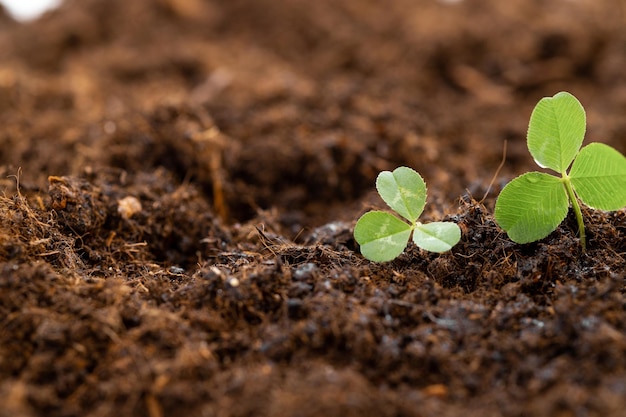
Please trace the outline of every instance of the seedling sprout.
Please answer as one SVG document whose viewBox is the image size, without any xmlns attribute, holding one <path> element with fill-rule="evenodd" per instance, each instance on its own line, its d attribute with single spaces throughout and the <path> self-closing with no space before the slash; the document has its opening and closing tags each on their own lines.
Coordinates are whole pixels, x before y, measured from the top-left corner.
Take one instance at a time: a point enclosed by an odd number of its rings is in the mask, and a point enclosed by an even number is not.
<svg viewBox="0 0 626 417">
<path fill-rule="evenodd" d="M 455 223 L 445 222 L 435 222 L 424 224 L 417 222 L 425 207 L 427 190 L 423 178 L 415 171 L 406 167 L 399 167 L 392 172 L 388 171 L 381 172 L 377 177 L 376 186 L 378 193 L 387 205 L 405 219 L 408 223 L 394 215 L 383 211 L 371 211 L 363 215 L 357 222 L 354 232 L 355 239 L 360 246 L 361 252 L 365 258 L 375 262 L 382 262 L 391 261 L 401 254 L 406 247 L 412 234 L 413 241 L 419 247 L 428 251 L 437 252 L 444 252 L 450 250 L 460 239 L 461 234 L 460 229 Z"/>
<path fill-rule="evenodd" d="M 548 168 L 560 174 L 560 177 L 541 172 L 530 172 L 517 177 L 504 187 L 497 200 L 495 210 L 495 220 L 514 242 L 527 243 L 539 240 L 553 232 L 564 219 L 571 203 L 577 221 L 581 246 L 584 250 L 586 246 L 585 228 L 578 199 L 591 208 L 609 211 L 618 210 L 626 206 L 626 158 L 612 147 L 599 143 L 591 143 L 580 150 L 586 130 L 586 113 L 579 101 L 571 93 L 561 92 L 553 96 L 541 99 L 532 112 L 527 135 L 528 148 L 536 163 L 543 168 Z"/>
</svg>

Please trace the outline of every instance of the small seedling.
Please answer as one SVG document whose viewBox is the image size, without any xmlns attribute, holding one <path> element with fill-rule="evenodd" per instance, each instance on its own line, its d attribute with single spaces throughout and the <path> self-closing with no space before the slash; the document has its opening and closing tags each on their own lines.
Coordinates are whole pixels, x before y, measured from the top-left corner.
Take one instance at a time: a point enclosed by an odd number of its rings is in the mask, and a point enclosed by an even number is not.
<svg viewBox="0 0 626 417">
<path fill-rule="evenodd" d="M 460 239 L 461 233 L 457 224 L 448 222 L 435 222 L 424 224 L 416 221 L 424 209 L 426 201 L 426 185 L 422 177 L 415 171 L 406 167 L 399 167 L 392 172 L 384 171 L 379 174 L 376 181 L 376 187 L 380 196 L 388 206 L 402 216 L 408 223 L 394 215 L 383 211 L 372 211 L 365 214 L 358 220 L 354 230 L 354 236 L 361 249 L 363 256 L 371 261 L 380 262 L 391 261 L 401 254 L 407 245 L 413 232 L 413 242 L 420 248 L 434 252 L 444 252 L 450 250 Z"/>
<path fill-rule="evenodd" d="M 504 187 L 497 200 L 495 210 L 495 219 L 513 241 L 521 244 L 540 240 L 553 232 L 564 219 L 571 204 L 577 220 L 581 245 L 585 250 L 586 240 L 582 214 L 578 199 L 591 208 L 609 211 L 622 209 L 626 204 L 626 158 L 610 146 L 599 143 L 592 143 L 580 149 L 584 138 L 586 127 L 585 111 L 579 101 L 571 93 L 561 92 L 553 96 L 541 99 L 532 112 L 527 135 L 528 148 L 536 163 L 543 168 L 548 168 L 559 173 L 561 177 L 539 172 L 529 172 L 514 179 Z"/>
</svg>

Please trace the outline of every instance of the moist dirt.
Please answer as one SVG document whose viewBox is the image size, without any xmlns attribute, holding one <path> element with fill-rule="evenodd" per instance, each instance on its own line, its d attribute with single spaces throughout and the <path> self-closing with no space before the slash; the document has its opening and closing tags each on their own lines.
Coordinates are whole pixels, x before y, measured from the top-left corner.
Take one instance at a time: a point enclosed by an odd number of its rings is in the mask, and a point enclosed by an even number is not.
<svg viewBox="0 0 626 417">
<path fill-rule="evenodd" d="M 539 99 L 565 89 L 578 97 L 587 111 L 589 141 L 605 142 L 626 154 L 626 11 L 623 1 L 546 1 L 325 0 L 310 2 L 295 0 L 67 0 L 60 8 L 31 23 L 19 23 L 0 11 L 0 328 L 0 416 L 468 416 L 625 416 L 626 410 L 626 210 L 608 213 L 584 209 L 589 250 L 582 252 L 572 212 L 556 231 L 538 243 L 515 245 L 493 221 L 493 209 L 498 192 L 513 177 L 536 167 L 526 148 L 525 134 L 531 110 Z M 420 172 L 430 187 L 424 221 L 456 221 L 463 231 L 460 243 L 446 254 L 425 253 L 412 245 L 395 261 L 377 265 L 362 258 L 352 235 L 355 220 L 369 209 L 385 209 L 373 188 L 377 173 L 407 165 Z"/>
</svg>

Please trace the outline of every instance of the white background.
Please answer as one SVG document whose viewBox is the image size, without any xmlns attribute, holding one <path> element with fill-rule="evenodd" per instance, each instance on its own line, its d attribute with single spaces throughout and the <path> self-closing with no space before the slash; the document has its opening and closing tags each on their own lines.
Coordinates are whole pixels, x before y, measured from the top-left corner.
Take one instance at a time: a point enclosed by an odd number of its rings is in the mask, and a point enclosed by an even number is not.
<svg viewBox="0 0 626 417">
<path fill-rule="evenodd" d="M 11 14 L 15 18 L 19 20 L 30 20 L 35 18 L 48 9 L 58 6 L 61 2 L 61 0 L 0 0 L 0 1 Z"/>
</svg>

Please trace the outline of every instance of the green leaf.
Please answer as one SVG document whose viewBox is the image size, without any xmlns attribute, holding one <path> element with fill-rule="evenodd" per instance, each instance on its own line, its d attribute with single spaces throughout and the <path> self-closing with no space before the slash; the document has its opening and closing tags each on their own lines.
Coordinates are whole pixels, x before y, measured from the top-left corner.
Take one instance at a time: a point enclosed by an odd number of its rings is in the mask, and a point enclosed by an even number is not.
<svg viewBox="0 0 626 417">
<path fill-rule="evenodd" d="M 615 149 L 607 145 L 599 143 L 592 143 L 582 149 L 573 164 L 569 175 L 576 194 L 588 207 L 609 211 L 618 210 L 626 206 L 626 158 Z"/>
<path fill-rule="evenodd" d="M 410 222 L 414 223 L 422 212 L 424 208 L 426 200 L 426 186 L 424 181 L 420 175 L 415 171 L 406 167 L 399 167 L 392 172 L 388 171 L 383 171 L 377 176 L 376 187 L 380 195 L 388 206 Z"/>
<path fill-rule="evenodd" d="M 537 172 L 530 172 L 514 179 L 502 190 L 496 202 L 495 213 L 495 218 L 497 222 L 507 233 L 512 240 L 518 243 L 527 243 L 544 238 L 557 228 L 564 219 L 568 210 L 568 198 L 561 179 L 551 175 Z"/>
<path fill-rule="evenodd" d="M 401 254 L 406 247 L 409 239 L 412 227 L 395 216 L 385 212 L 379 211 L 372 211 L 365 214 L 358 220 L 354 230 L 354 235 L 355 239 L 360 246 L 361 252 L 365 258 L 375 262 L 382 262 L 391 261 Z"/>
<path fill-rule="evenodd" d="M 453 246 L 457 244 L 461 236 L 461 231 L 457 224 L 449 222 L 434 222 L 426 224 L 417 223 L 414 230 L 413 236 L 413 240 L 417 246 L 428 251 L 441 253 L 450 250 Z"/>
<path fill-rule="evenodd" d="M 585 135 L 586 125 L 585 111 L 579 101 L 572 94 L 565 92 L 560 92 L 553 96 L 541 99 L 534 109 L 531 116 L 528 130 L 527 139 L 528 148 L 536 163 L 542 167 L 552 169 L 560 173 L 564 173 L 571 163 L 579 150 Z"/>
</svg>

